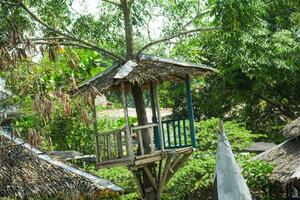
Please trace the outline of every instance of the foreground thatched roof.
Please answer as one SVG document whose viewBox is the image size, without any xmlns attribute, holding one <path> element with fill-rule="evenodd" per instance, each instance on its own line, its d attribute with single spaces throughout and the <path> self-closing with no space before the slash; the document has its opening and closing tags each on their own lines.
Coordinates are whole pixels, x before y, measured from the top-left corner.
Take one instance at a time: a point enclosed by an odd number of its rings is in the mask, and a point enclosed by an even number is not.
<svg viewBox="0 0 300 200">
<path fill-rule="evenodd" d="M 277 146 L 260 154 L 254 158 L 254 159 L 266 161 L 275 165 L 275 167 L 271 176 L 270 175 L 270 179 L 272 182 L 276 182 L 285 185 L 290 182 L 296 179 L 300 179 L 300 168 L 299 170 L 300 164 L 300 137 L 298 136 L 293 138 L 292 138 Z"/>
<path fill-rule="evenodd" d="M 289 124 L 284 128 L 283 133 L 287 138 L 295 137 L 296 136 L 300 136 L 300 117 L 298 118 Z"/>
<path fill-rule="evenodd" d="M 272 148 L 276 146 L 277 145 L 273 143 L 263 142 L 257 142 L 250 145 L 250 146 L 244 149 L 245 151 L 250 152 L 257 153 L 261 153 Z"/>
<path fill-rule="evenodd" d="M 59 161 L 51 159 L 49 156 L 18 139 L 12 140 L 8 134 L 0 130 L 0 199 L 8 197 L 22 199 L 32 197 L 36 198 L 45 197 L 63 196 L 69 199 L 77 195 L 100 196 L 104 194 L 116 195 L 122 189 L 107 181 L 78 169 L 65 164 Z"/>
<path fill-rule="evenodd" d="M 151 82 L 173 81 L 183 80 L 186 75 L 195 76 L 203 75 L 215 72 L 216 70 L 212 68 L 208 67 L 204 65 L 197 65 L 169 59 L 159 57 L 144 55 L 138 60 L 130 60 L 123 64 L 116 64 L 110 68 L 82 84 L 78 86 L 79 91 L 84 92 L 93 92 L 94 88 L 101 92 L 112 89 L 121 82 L 130 83 L 136 83 L 140 85 L 146 85 Z"/>
</svg>

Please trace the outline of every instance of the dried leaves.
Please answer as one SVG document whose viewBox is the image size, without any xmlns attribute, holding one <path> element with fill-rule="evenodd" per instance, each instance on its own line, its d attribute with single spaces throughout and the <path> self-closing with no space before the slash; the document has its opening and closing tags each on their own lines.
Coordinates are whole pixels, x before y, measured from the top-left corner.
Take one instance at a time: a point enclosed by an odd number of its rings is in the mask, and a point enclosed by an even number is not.
<svg viewBox="0 0 300 200">
<path fill-rule="evenodd" d="M 36 147 L 40 145 L 42 141 L 40 134 L 40 133 L 35 130 L 36 129 L 31 128 L 29 129 L 28 130 L 28 142 L 31 146 Z"/>
</svg>

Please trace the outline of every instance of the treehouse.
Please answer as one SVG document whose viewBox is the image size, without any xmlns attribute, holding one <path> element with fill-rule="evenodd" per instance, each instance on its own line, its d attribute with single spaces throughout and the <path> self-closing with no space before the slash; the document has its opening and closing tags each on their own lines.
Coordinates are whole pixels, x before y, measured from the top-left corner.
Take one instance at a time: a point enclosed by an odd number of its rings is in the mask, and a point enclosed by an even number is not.
<svg viewBox="0 0 300 200">
<path fill-rule="evenodd" d="M 193 108 L 190 85 L 190 78 L 206 75 L 215 72 L 215 69 L 200 65 L 191 64 L 159 57 L 144 55 L 137 60 L 130 60 L 123 64 L 117 64 L 84 83 L 79 86 L 78 89 L 80 94 L 86 93 L 91 94 L 104 93 L 108 91 L 117 91 L 121 95 L 124 111 L 125 122 L 123 130 L 114 130 L 104 133 L 98 133 L 97 128 L 96 111 L 94 105 L 94 131 L 97 168 L 102 168 L 120 166 L 127 166 L 133 173 L 140 190 L 141 195 L 154 190 L 158 200 L 163 188 L 163 187 L 179 168 L 184 164 L 191 154 L 196 146 Z M 188 115 L 171 119 L 162 119 L 161 115 L 159 97 L 157 90 L 157 85 L 165 81 L 185 83 Z M 138 126 L 130 126 L 129 121 L 127 105 L 127 100 L 130 93 L 133 97 L 137 114 L 138 122 Z M 152 115 L 152 121 L 148 122 L 146 115 L 143 92 L 148 90 L 150 95 Z"/>
</svg>

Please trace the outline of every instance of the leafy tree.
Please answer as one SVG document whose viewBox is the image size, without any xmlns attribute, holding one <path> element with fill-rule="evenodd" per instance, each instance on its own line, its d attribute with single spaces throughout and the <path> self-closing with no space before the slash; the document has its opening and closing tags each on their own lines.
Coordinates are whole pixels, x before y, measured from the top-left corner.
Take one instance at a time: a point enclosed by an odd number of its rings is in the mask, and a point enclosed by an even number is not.
<svg viewBox="0 0 300 200">
<path fill-rule="evenodd" d="M 300 75 L 299 49 L 299 1 L 270 1 L 266 0 L 252 1 L 228 1 L 216 0 L 208 3 L 216 5 L 213 10 L 213 24 L 223 27 L 215 32 L 206 33 L 179 44 L 174 49 L 173 53 L 177 56 L 186 56 L 190 61 L 206 63 L 219 69 L 218 74 L 206 80 L 204 90 L 199 90 L 195 87 L 193 91 L 195 106 L 200 108 L 195 116 L 212 117 L 221 117 L 246 122 L 248 128 L 260 133 L 275 133 L 278 137 L 279 128 L 290 120 L 296 118 L 299 114 L 299 80 Z"/>
<path fill-rule="evenodd" d="M 54 0 L 47 1 L 41 0 L 36 1 L 28 0 L 23 1 L 17 0 L 1 1 L 1 14 L 7 14 L 5 21 L 1 26 L 7 39 L 0 46 L 1 50 L 6 56 L 1 58 L 1 62 L 9 66 L 15 64 L 20 60 L 24 60 L 28 55 L 27 51 L 33 49 L 35 45 L 39 45 L 41 53 L 47 52 L 51 61 L 57 60 L 57 54 L 64 51 L 63 47 L 68 46 L 95 51 L 105 58 L 113 62 L 123 63 L 128 60 L 139 59 L 141 54 L 155 45 L 160 43 L 169 41 L 175 38 L 184 37 L 193 33 L 202 32 L 216 29 L 212 26 L 192 26 L 192 29 L 187 29 L 192 22 L 200 17 L 200 6 L 197 0 L 171 2 L 167 4 L 162 1 L 147 1 L 121 0 L 117 1 L 111 0 L 103 0 L 97 18 L 87 15 L 73 16 L 70 7 L 66 1 L 62 1 L 58 3 Z M 157 11 L 159 15 L 163 15 L 167 18 L 162 38 L 155 40 L 147 41 L 143 33 L 146 22 L 152 19 L 151 11 Z M 137 112 L 137 120 L 140 125 L 147 124 L 145 105 L 143 98 L 142 89 L 139 85 L 135 84 L 132 87 L 132 94 Z M 69 114 L 71 110 L 69 101 L 66 96 L 62 96 L 64 111 Z M 146 185 L 150 185 L 147 175 L 143 178 Z M 155 197 L 157 194 L 150 194 L 146 193 L 146 198 L 151 198 L 147 195 Z M 30 25 L 23 27 L 22 20 Z M 181 20 L 174 16 L 174 9 Z M 74 55 L 70 59 L 71 65 L 73 65 Z M 44 100 L 42 102 L 43 105 L 48 99 L 43 95 Z M 37 104 L 39 98 L 37 95 L 34 100 Z M 11 56 L 10 50 L 17 52 Z M 40 114 L 44 119 L 44 109 Z M 12 24 L 14 29 L 9 29 Z"/>
</svg>

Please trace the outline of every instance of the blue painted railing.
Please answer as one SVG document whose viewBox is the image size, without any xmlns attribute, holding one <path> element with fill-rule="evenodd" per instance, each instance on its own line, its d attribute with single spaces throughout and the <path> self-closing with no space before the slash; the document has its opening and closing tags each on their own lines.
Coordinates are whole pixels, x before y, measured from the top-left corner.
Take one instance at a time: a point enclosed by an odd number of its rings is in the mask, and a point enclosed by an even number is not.
<svg viewBox="0 0 300 200">
<path fill-rule="evenodd" d="M 180 118 L 182 119 L 174 119 L 166 120 L 162 121 L 163 131 L 162 130 L 163 141 L 165 149 L 176 148 L 193 146 L 192 138 L 196 137 L 191 135 L 192 133 L 190 129 L 189 119 L 185 118 Z"/>
</svg>

